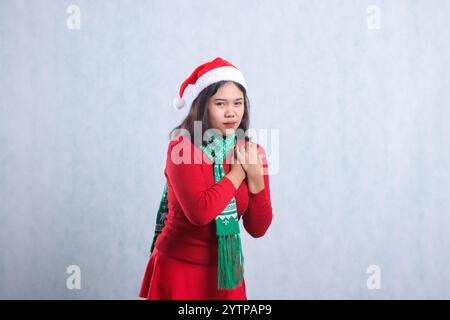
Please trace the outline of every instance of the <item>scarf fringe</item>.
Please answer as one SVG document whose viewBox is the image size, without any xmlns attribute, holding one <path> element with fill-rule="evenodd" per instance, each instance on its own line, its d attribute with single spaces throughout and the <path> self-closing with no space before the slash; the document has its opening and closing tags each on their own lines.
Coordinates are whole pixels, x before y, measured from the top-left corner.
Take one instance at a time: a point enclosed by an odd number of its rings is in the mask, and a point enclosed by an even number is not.
<svg viewBox="0 0 450 320">
<path fill-rule="evenodd" d="M 218 281 L 217 285 L 218 289 L 232 289 L 242 284 L 244 269 L 243 265 L 244 263 L 244 258 L 242 252 L 241 241 L 239 233 L 234 235 L 220 236 L 218 238 Z"/>
</svg>

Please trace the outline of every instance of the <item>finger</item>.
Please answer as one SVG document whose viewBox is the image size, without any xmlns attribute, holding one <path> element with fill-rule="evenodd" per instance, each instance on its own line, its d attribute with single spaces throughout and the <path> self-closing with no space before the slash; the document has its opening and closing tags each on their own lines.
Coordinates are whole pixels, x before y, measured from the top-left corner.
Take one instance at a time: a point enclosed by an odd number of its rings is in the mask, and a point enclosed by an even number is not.
<svg viewBox="0 0 450 320">
<path fill-rule="evenodd" d="M 241 157 L 241 163 L 243 164 L 247 164 L 248 162 L 248 157 L 247 152 L 244 146 L 242 146 L 240 151 Z"/>
<path fill-rule="evenodd" d="M 234 164 L 236 159 L 236 149 L 234 149 L 233 152 L 233 154 L 230 160 L 230 164 Z"/>
<path fill-rule="evenodd" d="M 257 164 L 258 162 L 258 152 L 255 144 L 254 144 L 250 146 L 249 154 L 251 163 L 253 164 Z"/>
<path fill-rule="evenodd" d="M 236 150 L 236 155 L 238 162 L 242 164 L 243 160 L 243 158 L 242 147 L 237 147 Z"/>
<path fill-rule="evenodd" d="M 264 155 L 263 154 L 259 154 L 259 157 L 258 157 L 261 164 L 265 163 L 264 162 Z"/>
<path fill-rule="evenodd" d="M 249 153 L 254 153 L 256 148 L 256 144 L 252 142 L 250 142 L 249 146 L 248 144 L 248 149 Z"/>
</svg>

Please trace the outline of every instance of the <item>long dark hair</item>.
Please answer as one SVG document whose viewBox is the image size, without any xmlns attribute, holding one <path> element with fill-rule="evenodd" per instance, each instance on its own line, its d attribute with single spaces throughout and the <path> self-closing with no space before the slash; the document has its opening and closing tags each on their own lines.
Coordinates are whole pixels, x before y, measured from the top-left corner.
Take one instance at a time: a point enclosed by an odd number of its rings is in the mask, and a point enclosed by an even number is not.
<svg viewBox="0 0 450 320">
<path fill-rule="evenodd" d="M 219 88 L 228 82 L 232 82 L 240 89 L 244 96 L 244 113 L 240 124 L 237 130 L 241 129 L 244 133 L 248 130 L 250 123 L 249 113 L 250 105 L 246 90 L 241 84 L 230 80 L 223 80 L 212 84 L 205 88 L 200 93 L 192 103 L 189 113 L 183 121 L 170 132 L 169 139 L 171 139 L 181 134 L 183 130 L 188 131 L 192 140 L 194 137 L 194 121 L 202 121 L 202 138 L 206 130 L 210 129 L 210 126 L 208 122 L 208 109 L 207 107 L 210 96 L 211 97 L 217 92 Z M 205 145 L 205 140 L 201 142 Z M 197 143 L 197 141 L 192 141 L 193 143 Z"/>
</svg>

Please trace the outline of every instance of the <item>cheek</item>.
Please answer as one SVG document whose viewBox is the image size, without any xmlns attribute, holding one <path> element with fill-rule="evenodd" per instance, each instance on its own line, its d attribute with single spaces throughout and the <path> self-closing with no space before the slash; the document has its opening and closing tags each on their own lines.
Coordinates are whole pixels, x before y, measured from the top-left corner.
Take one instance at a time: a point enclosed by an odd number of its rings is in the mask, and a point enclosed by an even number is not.
<svg viewBox="0 0 450 320">
<path fill-rule="evenodd" d="M 238 113 L 240 118 L 241 120 L 243 116 L 244 115 L 245 109 L 243 108 L 241 108 Z"/>
<path fill-rule="evenodd" d="M 211 123 L 216 123 L 221 122 L 222 116 L 219 110 L 216 109 L 218 108 L 210 108 L 209 111 L 209 119 Z"/>
</svg>

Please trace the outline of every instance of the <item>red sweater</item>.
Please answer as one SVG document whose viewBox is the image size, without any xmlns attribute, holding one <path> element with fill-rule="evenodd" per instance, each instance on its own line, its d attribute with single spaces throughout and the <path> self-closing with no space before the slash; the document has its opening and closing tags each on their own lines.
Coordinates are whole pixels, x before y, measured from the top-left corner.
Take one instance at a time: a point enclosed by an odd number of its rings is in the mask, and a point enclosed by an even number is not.
<svg viewBox="0 0 450 320">
<path fill-rule="evenodd" d="M 272 222 L 272 212 L 267 161 L 264 149 L 258 145 L 258 150 L 263 156 L 264 176 L 265 188 L 256 194 L 249 192 L 245 179 L 236 190 L 231 180 L 225 177 L 215 184 L 212 163 L 201 150 L 194 146 L 189 138 L 179 137 L 170 141 L 167 153 L 167 159 L 164 173 L 167 179 L 168 195 L 168 215 L 162 233 L 158 236 L 155 246 L 158 250 L 173 257 L 193 263 L 204 264 L 217 264 L 217 237 L 215 233 L 215 218 L 228 204 L 234 195 L 236 201 L 239 220 L 243 219 L 243 225 L 246 231 L 255 238 L 263 236 Z M 223 165 L 225 173 L 229 173 L 232 152 L 229 152 Z"/>
</svg>

